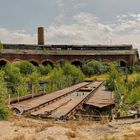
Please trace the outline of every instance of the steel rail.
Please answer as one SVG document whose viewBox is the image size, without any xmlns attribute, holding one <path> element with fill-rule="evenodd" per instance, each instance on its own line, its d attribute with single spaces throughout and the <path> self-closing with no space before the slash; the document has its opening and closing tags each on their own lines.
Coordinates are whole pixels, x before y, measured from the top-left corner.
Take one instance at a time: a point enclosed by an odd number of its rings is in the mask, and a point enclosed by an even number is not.
<svg viewBox="0 0 140 140">
<path fill-rule="evenodd" d="M 87 86 L 88 85 L 92 83 L 89 83 L 76 89 L 66 93 L 53 99 L 43 103 L 38 106 L 35 107 L 28 110 L 29 111 L 34 112 L 32 111 L 36 111 L 46 106 L 47 105 L 48 105 L 57 101 L 60 99 L 61 99 L 76 91 L 77 91 L 82 88 Z"/>
<path fill-rule="evenodd" d="M 20 96 L 18 101 L 18 98 L 13 98 L 10 100 L 10 104 L 14 104 L 19 102 L 17 101 L 21 102 L 27 100 L 31 100 L 29 99 L 36 98 L 42 96 L 46 94 L 46 92 L 42 91 L 38 92 L 40 93 L 34 94 L 33 98 L 32 95 L 33 94 L 26 95 L 21 97 Z"/>
<path fill-rule="evenodd" d="M 59 118 L 62 120 L 66 120 L 70 119 L 70 117 L 74 114 L 75 114 L 76 111 L 80 108 L 81 108 L 84 103 L 92 96 L 103 83 L 102 81 L 98 86 L 93 89 L 82 101 L 74 107 L 68 112 L 64 115 Z"/>
<path fill-rule="evenodd" d="M 23 114 L 27 112 L 31 112 L 30 113 L 38 110 L 46 106 L 59 100 L 65 97 L 74 92 L 79 90 L 80 89 L 89 85 L 90 84 L 92 83 L 90 82 L 86 84 L 71 91 L 61 95 L 57 97 L 54 97 L 53 99 L 43 102 L 36 106 L 25 109 L 24 109 L 21 107 L 12 106 L 12 109 L 17 111 L 18 113 Z"/>
</svg>

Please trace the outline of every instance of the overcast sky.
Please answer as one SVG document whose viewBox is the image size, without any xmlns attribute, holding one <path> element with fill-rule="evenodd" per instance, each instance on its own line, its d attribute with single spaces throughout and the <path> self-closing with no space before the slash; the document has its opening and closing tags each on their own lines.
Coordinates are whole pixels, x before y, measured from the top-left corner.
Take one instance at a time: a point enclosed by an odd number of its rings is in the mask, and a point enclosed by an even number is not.
<svg viewBox="0 0 140 140">
<path fill-rule="evenodd" d="M 37 44 L 36 29 L 39 25 L 45 27 L 45 38 L 46 44 L 133 44 L 135 47 L 140 49 L 140 0 L 0 0 L 0 40 L 4 43 L 25 43 Z"/>
</svg>

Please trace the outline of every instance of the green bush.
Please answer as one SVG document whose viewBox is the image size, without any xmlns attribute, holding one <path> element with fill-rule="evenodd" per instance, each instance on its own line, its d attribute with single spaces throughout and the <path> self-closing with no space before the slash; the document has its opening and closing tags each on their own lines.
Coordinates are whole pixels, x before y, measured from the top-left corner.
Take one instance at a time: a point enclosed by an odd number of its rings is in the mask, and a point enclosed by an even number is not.
<svg viewBox="0 0 140 140">
<path fill-rule="evenodd" d="M 107 71 L 107 65 L 103 65 L 100 61 L 99 61 L 94 60 L 90 61 L 85 64 L 83 64 L 82 69 L 85 75 L 90 76 L 94 74 L 99 74 L 103 73 Z"/>
<path fill-rule="evenodd" d="M 5 75 L 4 71 L 0 70 L 0 120 L 4 120 L 8 119 L 8 118 L 10 114 L 10 112 L 8 108 L 5 104 L 6 104 L 6 101 L 8 97 L 8 92 L 6 84 L 4 80 L 4 73 Z"/>
<path fill-rule="evenodd" d="M 129 96 L 128 98 L 130 99 L 128 99 L 130 104 L 133 105 L 138 103 L 139 101 L 140 103 L 140 87 L 137 87 L 139 88 L 135 88 L 134 91 L 133 89 Z"/>
<path fill-rule="evenodd" d="M 31 84 L 32 82 L 32 92 L 37 93 L 39 92 L 40 88 L 39 81 L 39 77 L 40 77 L 39 73 L 35 72 L 33 72 L 29 77 L 30 79 Z"/>
<path fill-rule="evenodd" d="M 55 67 L 49 75 L 48 90 L 50 91 L 54 91 L 60 89 L 62 89 L 65 85 L 65 78 L 62 68 L 60 66 L 56 66 L 58 67 Z"/>
<path fill-rule="evenodd" d="M 20 73 L 25 75 L 29 75 L 33 73 L 35 70 L 36 72 L 36 69 L 34 65 L 28 61 L 20 61 L 18 62 L 14 65 L 20 69 Z"/>
<path fill-rule="evenodd" d="M 12 64 L 7 64 L 3 69 L 5 73 L 5 81 L 6 81 L 9 88 L 12 93 L 15 93 L 16 89 L 16 86 L 21 83 L 21 78 L 20 69 Z"/>
<path fill-rule="evenodd" d="M 8 92 L 6 82 L 4 80 L 4 73 L 5 75 L 4 71 L 0 70 L 0 103 L 4 104 L 8 96 Z"/>
<path fill-rule="evenodd" d="M 48 90 L 49 91 L 53 91 L 64 88 L 70 86 L 74 84 L 76 84 L 83 81 L 84 79 L 84 75 L 80 69 L 81 68 L 78 68 L 68 63 L 65 63 L 63 67 L 62 67 L 59 65 L 58 65 L 53 69 L 49 75 Z"/>
<path fill-rule="evenodd" d="M 69 63 L 65 63 L 64 67 L 62 68 L 64 72 L 64 74 L 65 76 L 70 78 L 71 81 L 72 79 L 72 84 L 76 84 L 84 80 L 85 77 L 83 73 L 80 68 L 76 67 L 77 66 L 72 65 Z"/>
<path fill-rule="evenodd" d="M 140 66 L 136 66 L 133 68 L 134 72 L 139 73 L 140 73 Z"/>
<path fill-rule="evenodd" d="M 105 85 L 107 89 L 111 91 L 115 90 L 115 81 L 118 82 L 119 80 L 120 75 L 119 74 L 116 68 L 116 65 L 112 63 L 110 63 L 109 68 L 109 76 L 108 80 L 107 80 Z"/>
<path fill-rule="evenodd" d="M 22 96 L 23 96 L 27 95 L 29 88 L 28 90 L 27 84 L 26 86 L 23 82 L 21 85 L 16 86 L 16 91 L 17 95 Z"/>
<path fill-rule="evenodd" d="M 0 54 L 3 49 L 3 45 L 0 41 Z"/>
<path fill-rule="evenodd" d="M 52 71 L 52 67 L 49 65 L 45 66 L 43 65 L 39 65 L 38 70 L 41 75 L 46 75 Z"/>
<path fill-rule="evenodd" d="M 5 105 L 4 104 L 0 104 L 0 120 L 7 120 L 10 116 L 10 112 L 9 108 Z"/>
</svg>

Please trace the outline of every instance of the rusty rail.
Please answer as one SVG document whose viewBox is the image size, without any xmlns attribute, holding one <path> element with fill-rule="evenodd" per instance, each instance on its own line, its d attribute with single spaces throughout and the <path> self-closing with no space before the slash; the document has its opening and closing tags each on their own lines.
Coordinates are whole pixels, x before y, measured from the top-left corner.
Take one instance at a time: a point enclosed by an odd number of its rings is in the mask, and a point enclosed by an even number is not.
<svg viewBox="0 0 140 140">
<path fill-rule="evenodd" d="M 29 108 L 24 110 L 24 109 L 21 108 L 23 107 L 19 107 L 13 106 L 12 109 L 17 111 L 18 113 L 22 114 L 26 112 L 31 112 L 36 111 L 46 106 L 47 105 L 48 105 L 57 101 L 58 100 L 63 98 L 74 92 L 79 90 L 80 89 L 89 85 L 90 84 L 92 83 L 90 82 L 88 83 L 87 84 L 80 87 L 71 91 L 59 96 L 48 101 L 46 101 L 42 103 L 39 104 L 39 105 L 32 107 Z M 25 100 L 27 100 L 26 98 Z"/>
<path fill-rule="evenodd" d="M 18 98 L 20 99 L 16 98 L 12 98 L 10 101 L 10 104 L 18 103 L 19 100 L 19 102 L 31 99 L 32 97 L 32 94 L 31 94 L 24 96 Z M 44 95 L 46 92 L 44 94 L 44 91 L 40 91 L 40 92 L 36 94 L 35 93 L 33 97 L 36 98 Z"/>
<path fill-rule="evenodd" d="M 87 96 L 77 105 L 68 112 L 68 113 L 63 116 L 62 115 L 60 119 L 65 120 L 69 119 L 76 111 L 77 110 L 82 107 L 82 106 L 93 94 L 94 93 L 95 93 L 98 88 L 104 83 L 102 82 L 101 84 L 91 91 L 91 93 Z"/>
<path fill-rule="evenodd" d="M 65 97 L 74 92 L 79 90 L 79 89 L 84 87 L 90 84 L 89 82 L 88 84 L 87 84 L 76 89 L 66 93 L 67 94 L 64 94 L 53 99 L 44 103 L 40 104 L 40 105 L 30 109 L 27 111 L 32 111 L 30 112 L 35 111 L 36 111 L 41 108 L 45 107 L 45 106 L 55 102 L 56 101 Z"/>
<path fill-rule="evenodd" d="M 66 120 L 70 118 L 76 111 L 77 110 L 82 107 L 82 106 L 93 94 L 94 93 L 96 92 L 99 87 L 104 83 L 102 81 L 96 88 L 92 90 L 90 94 L 88 95 L 78 104 L 67 113 L 59 118 L 62 120 Z"/>
</svg>

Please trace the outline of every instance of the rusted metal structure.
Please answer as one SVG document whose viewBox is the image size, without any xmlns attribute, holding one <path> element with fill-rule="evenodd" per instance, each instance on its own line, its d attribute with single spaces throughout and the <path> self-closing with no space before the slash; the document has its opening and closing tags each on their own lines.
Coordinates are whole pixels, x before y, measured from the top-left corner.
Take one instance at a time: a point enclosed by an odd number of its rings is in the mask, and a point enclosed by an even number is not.
<svg viewBox="0 0 140 140">
<path fill-rule="evenodd" d="M 92 97 L 101 86 L 103 83 L 103 81 L 97 81 L 93 82 L 84 82 L 59 91 L 57 91 L 51 94 L 46 95 L 32 99 L 25 100 L 15 104 L 11 104 L 11 108 L 15 109 L 16 110 L 20 113 L 23 114 L 27 112 L 29 113 L 30 111 L 31 116 L 44 118 L 59 119 L 65 120 L 69 119 L 74 116 L 76 112 L 80 109 L 82 109 L 84 104 Z"/>
<path fill-rule="evenodd" d="M 15 100 L 11 102 L 10 108 L 14 109 L 19 113 L 21 114 L 27 111 L 32 111 L 30 110 L 34 111 L 46 106 L 47 105 L 48 105 L 58 100 L 60 100 L 60 99 L 65 97 L 66 96 L 67 96 L 73 92 L 77 91 L 78 90 L 83 87 L 87 86 L 90 83 L 88 82 L 84 82 L 77 84 L 67 88 L 54 92 L 53 93 L 38 97 L 39 98 L 31 98 L 31 97 L 27 99 L 26 100 L 23 96 L 21 99 L 19 104 L 17 99 L 15 102 Z"/>
<path fill-rule="evenodd" d="M 88 115 L 91 114 L 93 118 L 97 119 L 96 120 L 105 115 L 109 115 L 108 116 L 112 117 L 112 110 L 115 106 L 114 98 L 112 92 L 106 90 L 104 85 L 101 85 L 101 86 L 85 104 L 84 107 L 85 105 L 85 112 L 84 112 L 86 115 L 86 111 Z"/>
<path fill-rule="evenodd" d="M 126 65 L 130 66 L 134 66 L 138 61 L 139 57 L 138 50 L 134 49 L 132 45 L 81 45 L 44 45 L 44 31 L 43 27 L 39 27 L 38 30 L 38 45 L 18 44 L 3 44 L 3 48 L 0 53 L 0 64 L 1 66 L 7 63 L 8 62 L 14 62 L 20 60 L 28 60 L 35 65 L 44 64 L 42 65 L 51 64 L 51 65 L 63 62 L 69 62 L 75 65 L 80 65 L 87 60 L 93 59 L 105 62 L 112 61 L 118 61 L 120 64 L 120 66 L 126 66 Z"/>
</svg>

